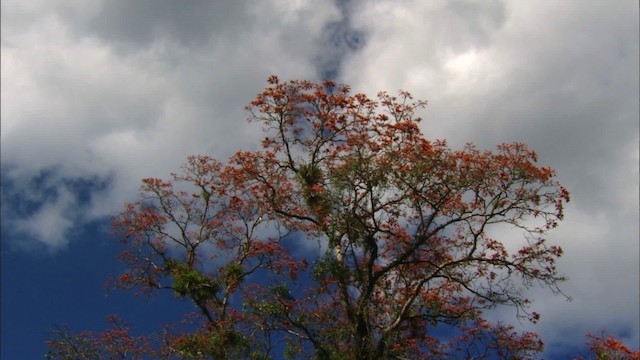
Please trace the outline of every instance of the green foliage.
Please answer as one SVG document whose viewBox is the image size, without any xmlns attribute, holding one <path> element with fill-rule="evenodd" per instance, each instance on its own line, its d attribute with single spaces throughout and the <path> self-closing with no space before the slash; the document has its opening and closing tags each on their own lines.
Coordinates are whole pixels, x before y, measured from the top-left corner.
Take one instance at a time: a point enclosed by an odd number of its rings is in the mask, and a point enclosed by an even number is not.
<svg viewBox="0 0 640 360">
<path fill-rule="evenodd" d="M 347 275 L 348 271 L 342 263 L 332 256 L 326 255 L 316 261 L 312 269 L 312 275 L 315 280 L 320 283 L 324 282 L 325 279 L 332 279 L 341 278 Z"/>
<path fill-rule="evenodd" d="M 224 277 L 226 285 L 230 285 L 239 283 L 244 275 L 244 270 L 240 264 L 236 263 L 231 263 L 226 266 L 224 273 Z"/>
<path fill-rule="evenodd" d="M 277 284 L 272 287 L 272 290 L 275 296 L 280 299 L 285 300 L 292 300 L 291 292 L 287 286 L 288 285 L 282 284 Z"/>
<path fill-rule="evenodd" d="M 283 352 L 283 355 L 284 359 L 293 359 L 298 358 L 299 354 L 303 352 L 303 348 L 299 341 L 293 341 L 293 339 L 287 339 L 287 342 Z"/>
<path fill-rule="evenodd" d="M 218 292 L 220 287 L 219 283 L 203 275 L 197 270 L 190 267 L 186 264 L 172 260 L 167 260 L 165 267 L 166 271 L 169 273 L 173 280 L 173 288 L 176 295 L 180 297 L 188 296 L 195 301 L 198 302 L 214 298 Z"/>
<path fill-rule="evenodd" d="M 331 208 L 331 203 L 329 193 L 323 190 L 324 176 L 321 168 L 315 164 L 304 164 L 299 166 L 298 170 L 296 174 L 296 179 L 303 190 L 306 206 L 321 217 L 327 214 Z"/>
<path fill-rule="evenodd" d="M 263 300 L 256 305 L 252 311 L 256 311 L 258 313 L 262 315 L 272 316 L 276 316 L 282 314 L 282 307 L 276 303 L 271 301 Z"/>
<path fill-rule="evenodd" d="M 183 357 L 193 359 L 222 359 L 243 357 L 248 355 L 250 343 L 248 339 L 233 331 L 228 329 L 217 329 L 216 331 L 212 331 L 201 333 L 188 334 L 179 339 L 173 349 Z"/>
<path fill-rule="evenodd" d="M 91 359 L 99 357 L 99 350 L 94 347 L 94 341 L 91 337 L 82 335 L 71 335 L 68 328 L 58 329 L 55 334 L 58 339 L 46 342 L 50 349 L 45 355 L 45 359 L 49 360 L 58 359 L 68 360 L 79 359 Z"/>
<path fill-rule="evenodd" d="M 299 166 L 296 176 L 299 183 L 305 186 L 309 187 L 322 184 L 323 180 L 323 175 L 322 171 L 318 165 L 314 164 L 304 164 Z"/>
</svg>

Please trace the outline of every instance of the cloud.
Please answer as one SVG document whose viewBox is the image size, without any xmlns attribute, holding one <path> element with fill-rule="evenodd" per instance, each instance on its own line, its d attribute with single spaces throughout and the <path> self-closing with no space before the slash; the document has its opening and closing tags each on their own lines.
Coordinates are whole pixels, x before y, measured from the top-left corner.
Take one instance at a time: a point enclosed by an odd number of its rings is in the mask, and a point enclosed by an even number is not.
<svg viewBox="0 0 640 360">
<path fill-rule="evenodd" d="M 141 177 L 167 176 L 190 154 L 205 153 L 224 158 L 242 147 L 254 147 L 260 135 L 260 127 L 247 127 L 243 107 L 264 87 L 267 76 L 275 72 L 284 78 L 316 78 L 315 64 L 325 24 L 340 20 L 340 11 L 330 3 L 267 1 L 180 4 L 170 1 L 141 1 L 134 4 L 124 1 L 61 1 L 46 2 L 10 1 L 2 2 L 2 177 L 15 182 L 27 182 L 45 171 L 56 170 L 57 192 L 64 193 L 63 180 L 97 178 L 110 181 L 109 186 L 96 192 L 83 211 L 70 211 L 75 204 L 68 196 L 44 205 L 38 213 L 22 219 L 16 231 L 29 234 L 45 244 L 64 244 L 70 221 L 75 224 L 118 211 L 122 203 L 135 195 Z M 53 228 L 58 223 L 52 243 L 27 224 L 44 219 Z M 86 219 L 78 218 L 77 213 L 89 214 Z"/>
<path fill-rule="evenodd" d="M 178 3 L 168 0 L 125 1 L 77 0 L 28 1 L 8 0 L 1 2 L 2 102 L 1 144 L 3 207 L 2 227 L 11 226 L 14 242 L 40 244 L 55 250 L 68 245 L 71 233 L 83 224 L 117 212 L 125 201 L 135 198 L 140 178 L 152 176 L 165 177 L 182 163 L 188 154 L 209 154 L 223 159 L 238 149 L 255 147 L 262 135 L 259 126 L 247 126 L 243 107 L 264 87 L 266 77 L 274 73 L 285 79 L 316 79 L 330 75 L 371 96 L 381 90 L 405 89 L 430 102 L 421 125 L 428 138 L 445 138 L 456 148 L 470 141 L 488 149 L 501 142 L 523 141 L 538 151 L 541 164 L 553 166 L 574 196 L 565 221 L 550 240 L 563 246 L 566 254 L 559 266 L 571 278 L 564 290 L 575 299 L 570 305 L 544 291 L 531 292 L 544 319 L 538 328 L 549 343 L 558 342 L 564 333 L 598 331 L 601 324 L 638 340 L 638 209 L 639 163 L 638 6 L 629 2 L 419 1 L 352 0 L 333 3 L 296 0 Z"/>
<path fill-rule="evenodd" d="M 638 145 L 639 141 L 638 36 L 638 13 L 635 4 L 568 1 L 561 4 L 548 2 L 488 1 L 484 2 L 360 1 L 354 7 L 352 25 L 368 39 L 361 51 L 349 53 L 343 63 L 342 78 L 356 90 L 371 93 L 381 89 L 392 90 L 401 88 L 429 101 L 422 125 L 427 137 L 447 139 L 455 148 L 471 141 L 487 149 L 501 142 L 523 141 L 538 151 L 540 163 L 557 168 L 560 180 L 572 192 L 572 200 L 560 229 L 550 234 L 550 240 L 566 249 L 559 265 L 571 280 L 562 287 L 574 300 L 571 304 L 545 290 L 531 292 L 535 309 L 543 314 L 543 322 L 529 330 L 540 331 L 549 344 L 562 345 L 566 334 L 596 332 L 605 327 L 637 344 L 640 315 L 637 308 L 640 281 L 638 233 Z M 572 335 L 573 346 L 581 341 Z"/>
<path fill-rule="evenodd" d="M 67 213 L 75 203 L 74 199 L 71 193 L 65 191 L 55 201 L 46 203 L 32 215 L 26 218 L 22 218 L 15 221 L 14 225 L 17 231 L 24 233 L 37 239 L 50 249 L 55 250 L 68 244 L 67 232 L 73 227 L 72 215 Z"/>
<path fill-rule="evenodd" d="M 62 168 L 43 170 L 36 176 L 12 178 L 3 175 L 2 191 L 2 216 L 3 234 L 12 235 L 16 246 L 25 250 L 43 249 L 52 252 L 65 248 L 69 243 L 72 237 L 76 238 L 82 233 L 81 229 L 84 223 L 93 220 L 85 211 L 88 205 L 99 197 L 100 193 L 108 189 L 109 182 L 98 177 L 90 178 L 76 178 L 66 177 Z"/>
</svg>

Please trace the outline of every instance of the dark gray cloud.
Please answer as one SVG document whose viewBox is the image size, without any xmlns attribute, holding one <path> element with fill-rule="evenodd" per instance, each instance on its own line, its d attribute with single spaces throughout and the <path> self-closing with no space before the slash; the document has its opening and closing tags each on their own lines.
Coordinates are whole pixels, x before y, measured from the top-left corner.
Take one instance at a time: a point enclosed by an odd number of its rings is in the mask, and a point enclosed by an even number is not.
<svg viewBox="0 0 640 360">
<path fill-rule="evenodd" d="M 319 46 L 322 50 L 317 53 L 316 62 L 321 79 L 336 79 L 339 75 L 343 59 L 348 53 L 357 52 L 365 45 L 366 41 L 365 33 L 353 28 L 351 21 L 351 14 L 354 10 L 352 1 L 338 1 L 337 4 L 341 15 L 339 20 L 327 23 L 319 40 Z"/>
<path fill-rule="evenodd" d="M 229 37 L 242 32 L 243 28 L 251 27 L 250 19 L 243 19 L 244 6 L 250 4 L 246 2 L 228 1 L 214 2 L 206 1 L 184 2 L 177 2 L 169 0 L 145 0 L 132 2 L 123 0 L 101 2 L 101 8 L 87 21 L 82 25 L 81 29 L 88 33 L 94 34 L 105 41 L 112 44 L 122 44 L 133 49 L 150 46 L 157 38 L 167 38 L 190 47 L 205 45 L 211 37 L 223 35 Z M 237 21 L 228 21 L 235 18 Z"/>
</svg>

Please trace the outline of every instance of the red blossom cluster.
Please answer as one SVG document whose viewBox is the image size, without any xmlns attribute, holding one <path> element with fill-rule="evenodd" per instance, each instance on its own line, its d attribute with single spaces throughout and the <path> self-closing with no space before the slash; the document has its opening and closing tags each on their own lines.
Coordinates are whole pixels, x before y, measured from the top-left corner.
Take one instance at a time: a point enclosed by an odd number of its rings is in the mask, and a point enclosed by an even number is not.
<svg viewBox="0 0 640 360">
<path fill-rule="evenodd" d="M 584 357 L 582 356 L 576 358 L 576 360 L 596 359 L 599 360 L 636 360 L 640 359 L 640 351 L 636 351 L 632 350 L 620 341 L 609 334 L 606 331 L 602 331 L 600 335 L 587 334 L 587 341 L 586 343 L 589 348 L 589 352 L 591 356 Z"/>
</svg>

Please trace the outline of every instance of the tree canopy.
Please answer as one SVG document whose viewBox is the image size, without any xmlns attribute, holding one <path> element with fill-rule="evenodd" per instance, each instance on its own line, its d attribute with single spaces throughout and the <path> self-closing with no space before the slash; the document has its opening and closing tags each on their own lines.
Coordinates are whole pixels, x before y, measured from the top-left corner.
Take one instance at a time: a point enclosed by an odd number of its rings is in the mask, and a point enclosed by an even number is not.
<svg viewBox="0 0 640 360">
<path fill-rule="evenodd" d="M 402 91 L 396 97 L 381 91 L 375 100 L 333 82 L 283 81 L 272 75 L 267 88 L 247 107 L 250 122 L 262 124 L 266 137 L 257 151 L 240 151 L 223 163 L 209 156 L 192 156 L 170 180 L 144 178 L 139 201 L 127 204 L 113 222 L 114 231 L 125 247 L 119 258 L 129 269 L 112 281 L 115 286 L 147 296 L 167 290 L 195 305 L 187 326 L 172 326 L 149 336 L 132 336 L 123 321 L 111 317 L 112 329 L 101 334 L 75 335 L 61 328 L 50 344 L 52 358 L 78 357 L 93 358 L 97 354 L 116 354 L 131 357 L 236 359 L 240 358 L 395 359 L 440 358 L 532 358 L 544 348 L 536 333 L 518 333 L 507 323 L 492 323 L 482 316 L 487 310 L 511 305 L 516 316 L 535 322 L 540 316 L 531 309 L 525 291 L 532 286 L 548 287 L 556 295 L 564 278 L 555 268 L 562 248 L 548 243 L 545 237 L 563 218 L 563 209 L 570 193 L 556 181 L 554 169 L 537 165 L 536 153 L 522 143 L 501 144 L 493 151 L 483 151 L 471 144 L 452 151 L 443 140 L 428 140 L 421 132 L 416 112 L 427 104 Z"/>
</svg>

